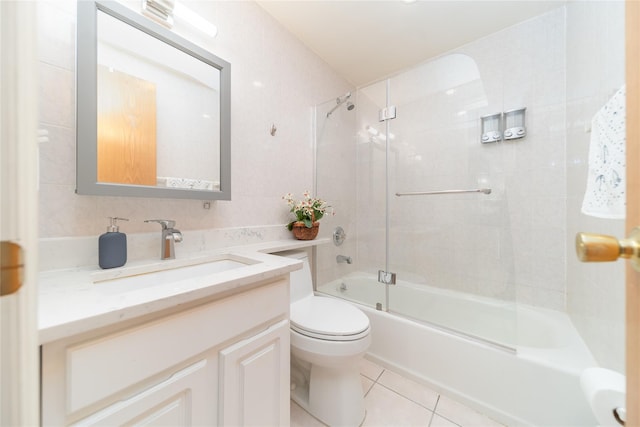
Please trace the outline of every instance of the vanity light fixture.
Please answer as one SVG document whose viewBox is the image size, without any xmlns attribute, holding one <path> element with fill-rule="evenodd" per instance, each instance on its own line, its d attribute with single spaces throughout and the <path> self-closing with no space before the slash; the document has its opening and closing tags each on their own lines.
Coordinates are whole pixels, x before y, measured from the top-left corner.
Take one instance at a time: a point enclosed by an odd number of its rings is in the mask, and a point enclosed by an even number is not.
<svg viewBox="0 0 640 427">
<path fill-rule="evenodd" d="M 142 14 L 171 29 L 174 24 L 174 17 L 187 23 L 212 38 L 217 35 L 217 27 L 181 3 L 174 0 L 142 0 Z"/>
<path fill-rule="evenodd" d="M 188 8 L 181 2 L 176 2 L 174 10 L 174 15 L 178 18 L 185 21 L 195 28 L 212 38 L 216 37 L 217 33 L 217 27 L 205 19 L 195 12 Z"/>
<path fill-rule="evenodd" d="M 146 16 L 166 27 L 172 28 L 174 23 L 173 16 L 173 11 L 175 7 L 175 0 L 142 0 L 142 13 Z"/>
</svg>

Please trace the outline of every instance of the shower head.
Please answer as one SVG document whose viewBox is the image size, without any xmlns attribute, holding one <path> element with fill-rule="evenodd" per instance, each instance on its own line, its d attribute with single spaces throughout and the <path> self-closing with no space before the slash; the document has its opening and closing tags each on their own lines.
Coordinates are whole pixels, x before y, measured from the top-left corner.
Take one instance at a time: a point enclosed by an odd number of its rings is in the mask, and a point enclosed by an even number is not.
<svg viewBox="0 0 640 427">
<path fill-rule="evenodd" d="M 347 108 L 347 110 L 352 111 L 355 107 L 355 105 L 351 102 L 347 102 L 347 100 L 352 96 L 351 92 L 347 92 L 346 94 L 340 97 L 336 98 L 336 105 L 327 113 L 326 117 L 328 117 L 338 108 L 343 104 L 346 102 Z"/>
<path fill-rule="evenodd" d="M 336 104 L 339 105 L 343 103 L 348 100 L 351 96 L 351 92 L 347 92 L 346 94 L 341 97 L 336 98 Z"/>
</svg>

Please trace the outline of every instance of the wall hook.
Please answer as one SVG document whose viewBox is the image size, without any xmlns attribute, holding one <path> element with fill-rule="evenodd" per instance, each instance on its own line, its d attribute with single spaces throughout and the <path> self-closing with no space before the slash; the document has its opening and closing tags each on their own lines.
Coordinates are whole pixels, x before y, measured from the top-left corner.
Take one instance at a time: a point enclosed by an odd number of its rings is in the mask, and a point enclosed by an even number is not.
<svg viewBox="0 0 640 427">
<path fill-rule="evenodd" d="M 276 132 L 277 132 L 277 128 L 276 128 L 275 124 L 272 124 L 270 131 L 271 136 L 275 136 Z"/>
</svg>

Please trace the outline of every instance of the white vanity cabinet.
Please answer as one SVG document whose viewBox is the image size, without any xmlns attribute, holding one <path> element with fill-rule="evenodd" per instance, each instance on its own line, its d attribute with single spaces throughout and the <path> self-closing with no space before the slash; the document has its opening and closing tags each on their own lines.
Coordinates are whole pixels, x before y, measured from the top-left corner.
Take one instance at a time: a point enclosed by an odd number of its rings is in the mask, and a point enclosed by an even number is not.
<svg viewBox="0 0 640 427">
<path fill-rule="evenodd" d="M 231 296 L 186 308 L 181 311 L 172 310 L 145 317 L 143 321 L 127 321 L 126 327 L 117 325 L 47 343 L 42 346 L 42 423 L 46 426 L 79 425 L 153 425 L 172 426 L 257 425 L 280 426 L 289 424 L 289 288 L 287 276 L 281 276 Z"/>
</svg>

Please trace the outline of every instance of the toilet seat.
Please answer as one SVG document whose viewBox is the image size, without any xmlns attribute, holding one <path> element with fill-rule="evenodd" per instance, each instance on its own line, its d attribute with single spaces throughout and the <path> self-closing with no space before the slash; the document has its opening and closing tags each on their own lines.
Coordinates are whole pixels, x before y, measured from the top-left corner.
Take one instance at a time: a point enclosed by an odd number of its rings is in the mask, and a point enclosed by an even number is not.
<svg viewBox="0 0 640 427">
<path fill-rule="evenodd" d="M 330 341 L 352 341 L 361 339 L 369 334 L 369 319 L 363 312 L 349 304 L 334 298 L 315 296 L 309 296 L 303 299 L 291 304 L 291 329 L 305 336 Z"/>
</svg>

